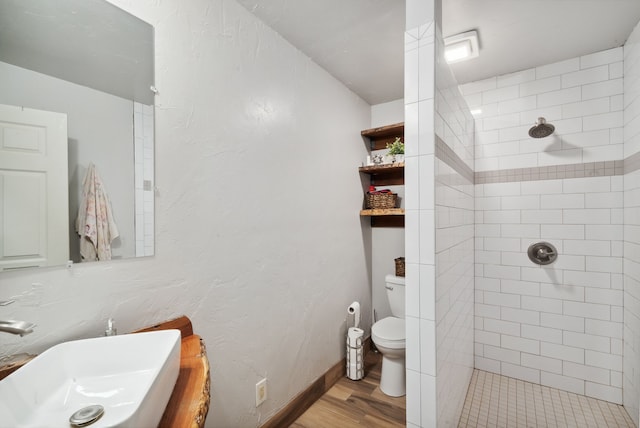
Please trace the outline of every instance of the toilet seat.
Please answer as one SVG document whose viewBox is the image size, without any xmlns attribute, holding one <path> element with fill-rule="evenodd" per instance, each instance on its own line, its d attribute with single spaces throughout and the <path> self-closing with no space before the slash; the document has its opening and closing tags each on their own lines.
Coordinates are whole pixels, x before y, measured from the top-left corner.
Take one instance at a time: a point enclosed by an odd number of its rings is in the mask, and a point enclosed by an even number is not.
<svg viewBox="0 0 640 428">
<path fill-rule="evenodd" d="M 405 329 L 405 319 L 393 317 L 387 317 L 375 323 L 372 327 L 372 339 L 376 345 L 392 349 L 402 349 L 406 348 L 405 341 L 406 336 Z"/>
</svg>

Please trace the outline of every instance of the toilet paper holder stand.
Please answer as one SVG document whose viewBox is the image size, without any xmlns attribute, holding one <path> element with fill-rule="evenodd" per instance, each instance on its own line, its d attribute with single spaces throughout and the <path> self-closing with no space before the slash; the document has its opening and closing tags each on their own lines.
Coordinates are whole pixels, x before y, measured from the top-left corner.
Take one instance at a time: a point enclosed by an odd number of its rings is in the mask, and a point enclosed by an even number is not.
<svg viewBox="0 0 640 428">
<path fill-rule="evenodd" d="M 352 380 L 361 380 L 364 376 L 364 354 L 363 331 L 358 328 L 350 328 L 346 338 L 346 367 L 347 377 Z"/>
<path fill-rule="evenodd" d="M 355 301 L 347 308 L 348 315 L 353 315 L 354 321 L 354 327 L 349 327 L 346 337 L 346 367 L 347 377 L 352 380 L 361 380 L 364 376 L 364 331 L 359 328 L 360 320 L 360 306 L 359 302 Z"/>
</svg>

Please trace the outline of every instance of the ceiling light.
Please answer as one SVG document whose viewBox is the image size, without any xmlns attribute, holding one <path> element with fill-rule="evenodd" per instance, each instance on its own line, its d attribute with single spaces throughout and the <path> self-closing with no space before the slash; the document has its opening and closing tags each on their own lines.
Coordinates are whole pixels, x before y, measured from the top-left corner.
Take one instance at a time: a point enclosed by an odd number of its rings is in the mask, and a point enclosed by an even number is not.
<svg viewBox="0 0 640 428">
<path fill-rule="evenodd" d="M 477 32 L 475 30 L 448 37 L 444 39 L 445 48 L 444 52 L 445 60 L 449 63 L 453 63 L 473 58 L 479 56 L 479 47 L 478 43 Z"/>
</svg>

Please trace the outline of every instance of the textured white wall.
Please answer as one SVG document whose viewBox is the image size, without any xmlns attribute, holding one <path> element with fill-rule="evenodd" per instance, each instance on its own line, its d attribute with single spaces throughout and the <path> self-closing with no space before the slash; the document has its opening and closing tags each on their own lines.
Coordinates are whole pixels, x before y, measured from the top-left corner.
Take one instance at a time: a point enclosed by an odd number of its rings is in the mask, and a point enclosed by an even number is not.
<svg viewBox="0 0 640 428">
<path fill-rule="evenodd" d="M 75 230 L 75 221 L 80 202 L 82 185 L 89 163 L 94 163 L 107 189 L 120 235 L 113 244 L 112 250 L 113 258 L 135 257 L 134 211 L 133 120 L 133 102 L 122 98 L 9 64 L 0 62 L 0 103 L 28 107 L 42 110 L 66 113 L 68 117 L 69 187 L 70 229 L 70 259 L 80 262 L 79 238 Z"/>
<path fill-rule="evenodd" d="M 392 101 L 371 106 L 371 127 L 379 127 L 397 123 L 404 122 L 404 100 L 402 99 Z"/>
<path fill-rule="evenodd" d="M 385 275 L 395 273 L 395 267 L 394 258 L 404 256 L 404 228 L 371 228 L 372 240 L 372 307 L 378 320 L 391 316 L 391 312 L 385 288 Z M 404 103 L 401 99 L 371 106 L 371 127 L 378 127 L 404 122 Z M 381 188 L 387 188 L 398 194 L 401 199 L 402 206 L 404 206 L 404 186 L 385 186 Z"/>
<path fill-rule="evenodd" d="M 207 427 L 252 427 L 261 424 L 343 356 L 347 305 L 355 299 L 363 304 L 363 325 L 370 325 L 370 291 L 367 259 L 370 255 L 370 234 L 359 219 L 363 190 L 357 167 L 367 154 L 358 133 L 370 125 L 370 107 L 232 0 L 190 1 L 116 0 L 112 1 L 155 26 L 156 43 L 156 186 L 156 257 L 135 260 L 81 265 L 72 268 L 2 273 L 0 277 L 0 300 L 16 297 L 17 303 L 0 309 L 0 317 L 29 320 L 39 324 L 34 334 L 23 337 L 0 335 L 0 356 L 23 352 L 39 352 L 62 340 L 99 335 L 107 318 L 113 316 L 121 333 L 185 313 L 191 318 L 196 332 L 205 339 L 212 368 L 212 400 Z M 255 409 L 255 383 L 264 376 L 268 377 L 269 399 L 259 408 Z"/>
<path fill-rule="evenodd" d="M 640 413 L 640 174 L 638 158 L 640 151 L 640 23 L 631 34 L 624 47 L 624 94 L 625 108 L 624 112 L 625 158 L 633 157 L 634 162 L 627 162 L 624 179 L 624 340 L 623 363 L 623 403 L 636 424 L 639 425 Z"/>
</svg>

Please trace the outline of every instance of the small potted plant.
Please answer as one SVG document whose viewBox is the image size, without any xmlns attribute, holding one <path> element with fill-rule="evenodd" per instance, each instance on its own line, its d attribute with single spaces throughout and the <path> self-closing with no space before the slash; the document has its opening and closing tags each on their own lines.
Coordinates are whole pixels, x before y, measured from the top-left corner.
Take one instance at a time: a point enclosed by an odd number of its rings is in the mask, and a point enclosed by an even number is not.
<svg viewBox="0 0 640 428">
<path fill-rule="evenodd" d="M 393 143 L 387 143 L 386 147 L 388 150 L 387 156 L 391 159 L 391 163 L 397 163 L 404 162 L 404 143 L 403 143 L 398 136 Z"/>
</svg>

